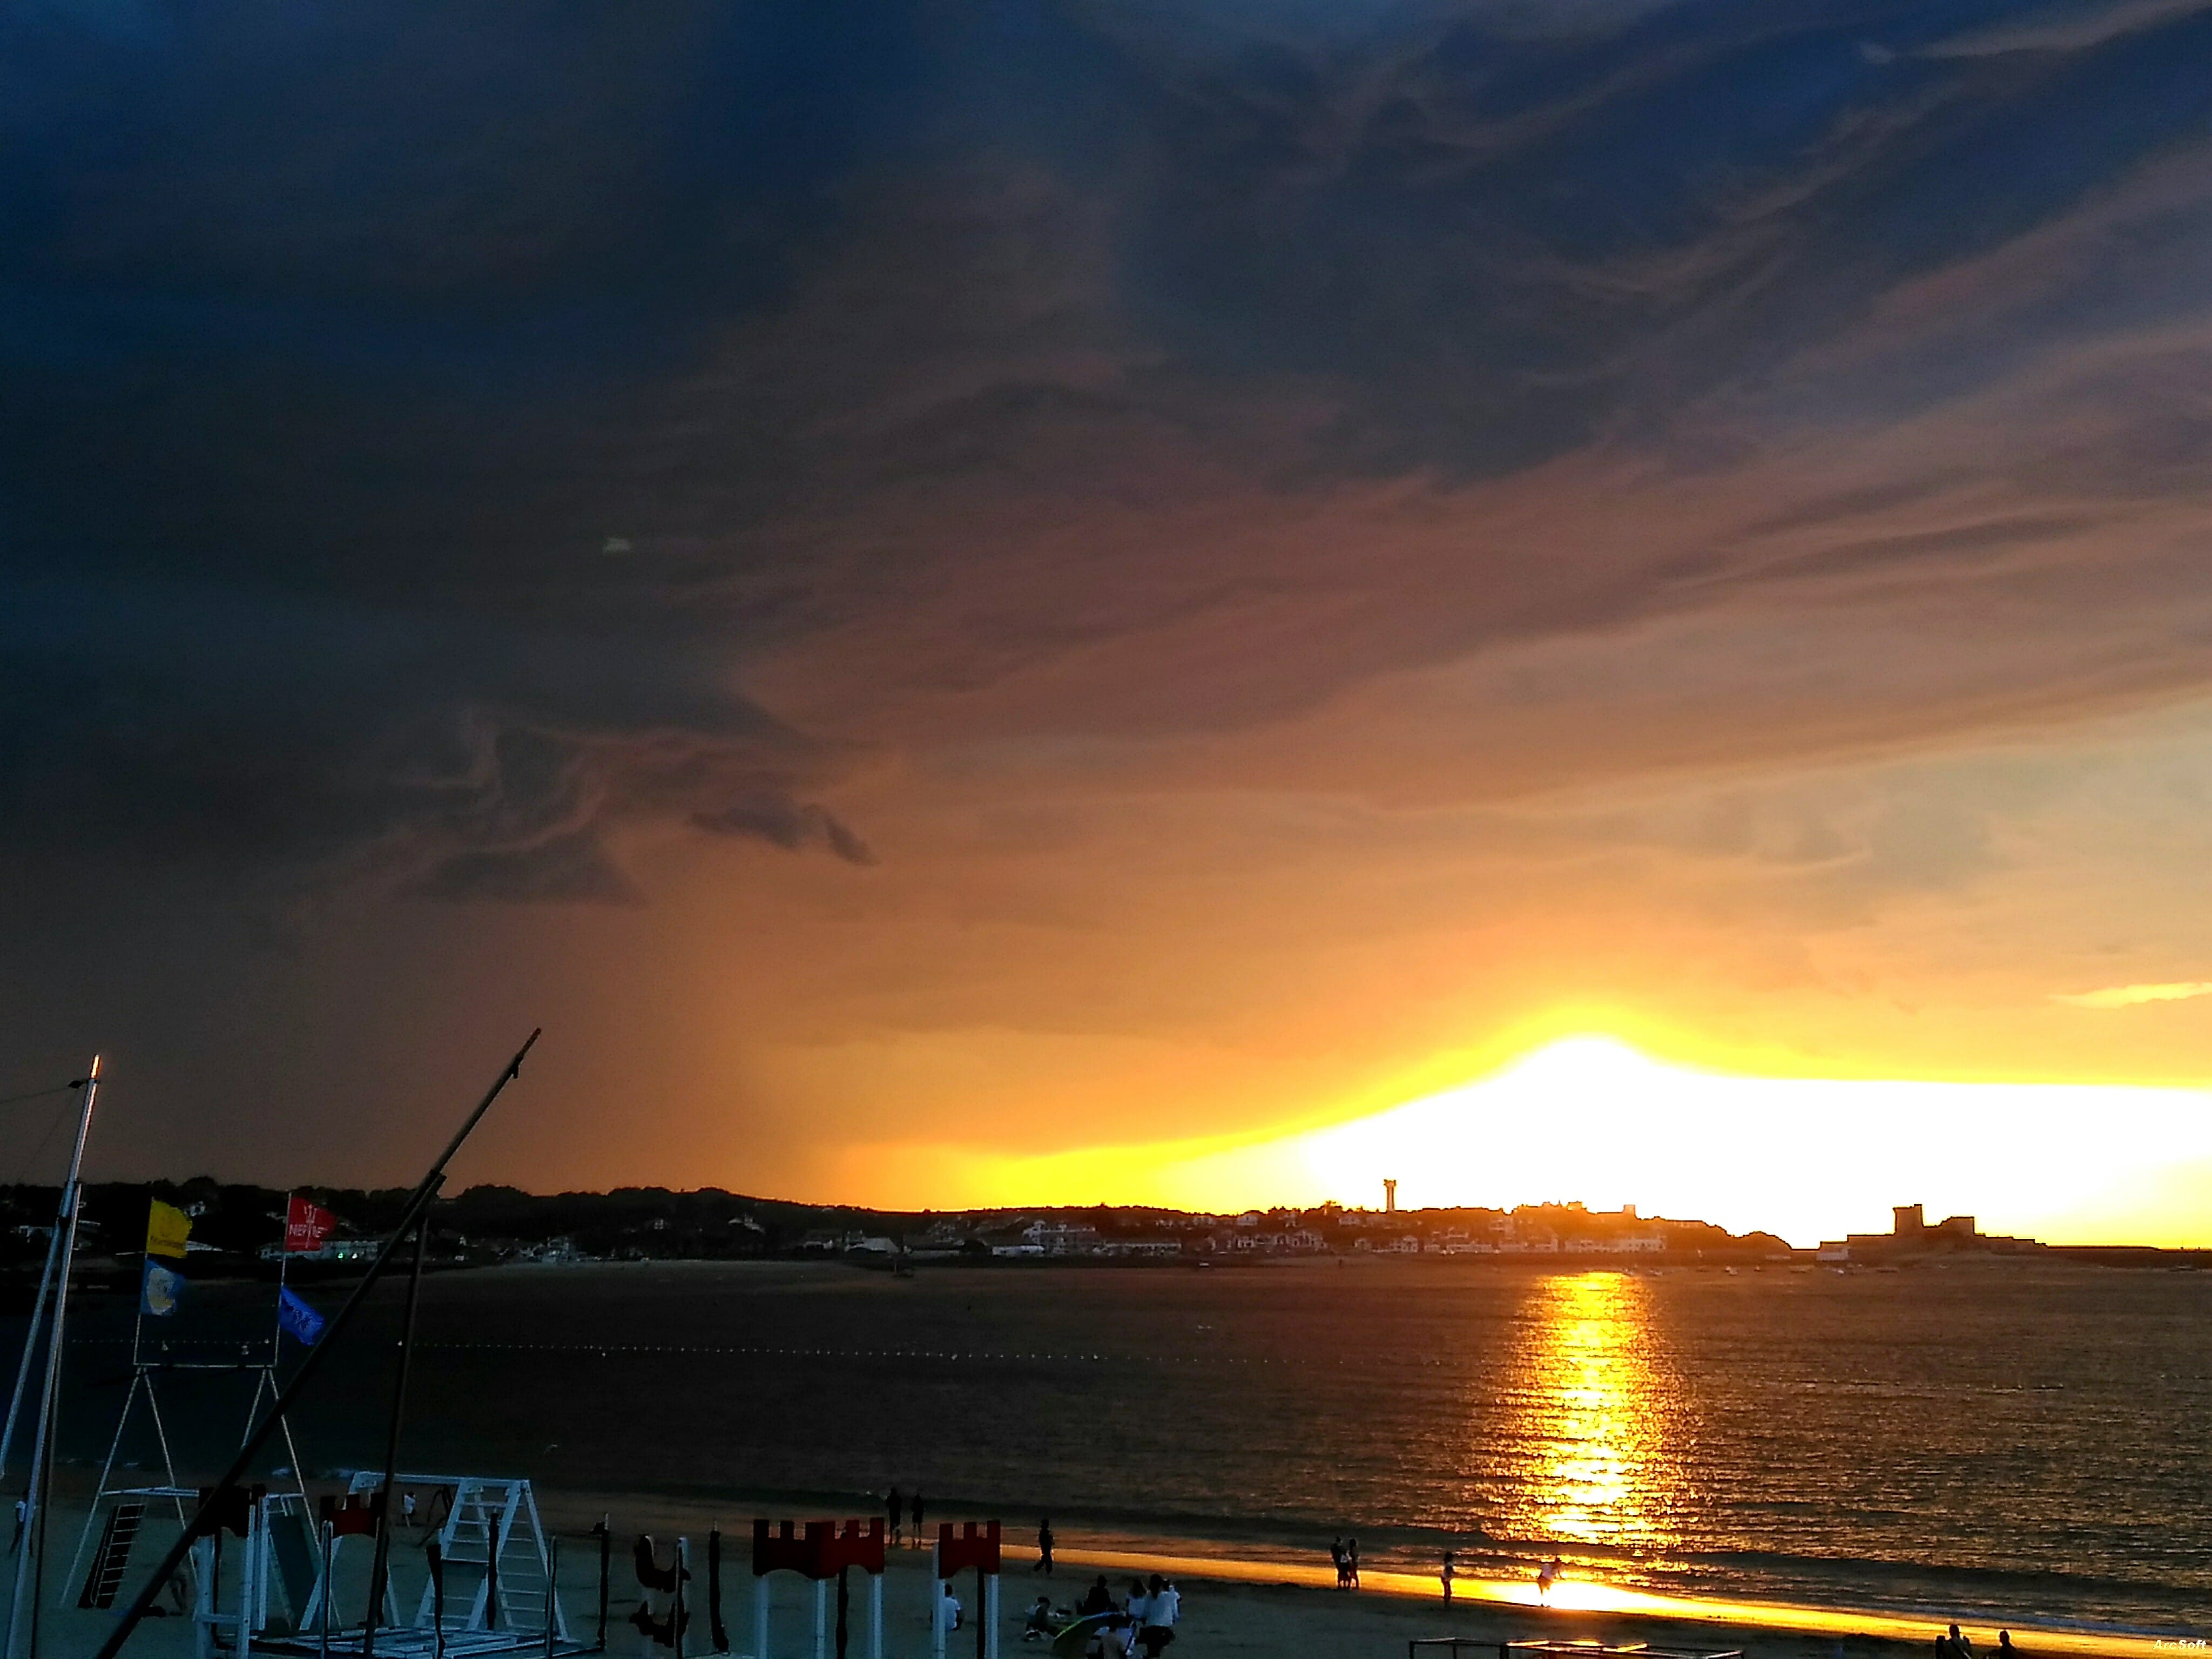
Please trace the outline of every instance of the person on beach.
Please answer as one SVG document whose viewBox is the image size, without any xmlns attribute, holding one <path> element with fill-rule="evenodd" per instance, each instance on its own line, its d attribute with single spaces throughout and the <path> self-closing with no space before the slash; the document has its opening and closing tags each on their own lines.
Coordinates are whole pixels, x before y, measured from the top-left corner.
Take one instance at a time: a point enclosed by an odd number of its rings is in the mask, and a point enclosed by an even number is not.
<svg viewBox="0 0 2212 1659">
<path fill-rule="evenodd" d="M 890 1542 L 895 1547 L 902 1541 L 902 1532 L 904 1510 L 904 1499 L 900 1489 L 895 1485 L 890 1489 L 886 1500 L 886 1506 Z"/>
<path fill-rule="evenodd" d="M 1041 1572 L 1048 1577 L 1054 1574 L 1053 1552 L 1054 1542 L 1054 1536 L 1048 1516 L 1041 1518 L 1037 1534 L 1038 1560 L 1033 1565 L 1032 1573 Z"/>
<path fill-rule="evenodd" d="M 1348 1577 L 1343 1541 L 1340 1536 L 1333 1539 L 1329 1550 L 1335 1571 L 1335 1587 L 1340 1590 L 1348 1588 Z"/>
<path fill-rule="evenodd" d="M 1973 1659 L 1973 1650 L 1970 1641 L 1961 1632 L 1960 1628 L 1955 1622 L 1948 1626 L 1948 1636 L 1954 1659 Z"/>
<path fill-rule="evenodd" d="M 1448 1550 L 1443 1553 L 1440 1575 L 1443 1603 L 1449 1606 L 1452 1601 L 1454 1579 L 1455 1576 L 1455 1553 Z"/>
<path fill-rule="evenodd" d="M 2001 1630 L 1998 1636 L 1997 1648 L 1999 1659 L 2013 1659 L 2016 1650 L 2010 1638 L 2008 1630 Z"/>
<path fill-rule="evenodd" d="M 1115 1611 L 1112 1595 L 1104 1573 L 1097 1576 L 1078 1609 L 1079 1616 L 1086 1617 Z"/>
<path fill-rule="evenodd" d="M 1563 1561 L 1555 1555 L 1542 1564 L 1538 1575 L 1540 1599 L 1547 1599 L 1549 1591 L 1563 1571 Z"/>
<path fill-rule="evenodd" d="M 1024 1642 L 1048 1640 L 1056 1634 L 1058 1627 L 1054 1620 L 1048 1596 L 1041 1593 L 1028 1613 L 1021 1638 Z"/>
<path fill-rule="evenodd" d="M 1148 1659 L 1156 1659 L 1175 1639 L 1175 1627 L 1180 1615 L 1180 1595 L 1172 1583 L 1156 1574 L 1151 1578 L 1146 1617 L 1139 1638 Z"/>
<path fill-rule="evenodd" d="M 954 1593 L 951 1581 L 941 1583 L 938 1612 L 941 1627 L 945 1632 L 956 1632 L 962 1627 L 963 1606 Z"/>
<path fill-rule="evenodd" d="M 924 1502 L 921 1493 L 917 1490 L 909 1501 L 914 1547 L 921 1548 L 924 1540 Z"/>
<path fill-rule="evenodd" d="M 1348 1537 L 1346 1543 L 1345 1563 L 1348 1588 L 1355 1590 L 1360 1588 L 1358 1547 L 1357 1538 Z"/>
</svg>

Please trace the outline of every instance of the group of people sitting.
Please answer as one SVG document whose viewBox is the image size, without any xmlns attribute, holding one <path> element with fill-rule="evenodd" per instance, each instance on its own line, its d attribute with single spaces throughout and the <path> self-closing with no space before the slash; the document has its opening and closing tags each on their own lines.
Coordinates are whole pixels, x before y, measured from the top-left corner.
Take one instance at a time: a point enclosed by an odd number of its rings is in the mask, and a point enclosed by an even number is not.
<svg viewBox="0 0 2212 1659">
<path fill-rule="evenodd" d="M 1129 1659 L 1140 1651 L 1145 1659 L 1157 1659 L 1173 1641 L 1181 1611 L 1181 1595 L 1173 1583 L 1155 1573 L 1147 1581 L 1132 1577 L 1126 1598 L 1117 1601 L 1104 1574 L 1099 1574 L 1080 1602 L 1073 1607 L 1054 1607 L 1047 1595 L 1039 1595 L 1029 1613 L 1023 1634 L 1024 1642 L 1053 1641 L 1079 1624 L 1090 1623 L 1094 1639 L 1085 1644 L 1085 1652 L 1103 1659 Z"/>
<path fill-rule="evenodd" d="M 1955 1623 L 1949 1625 L 1948 1632 L 1936 1638 L 1935 1643 L 1936 1659 L 1976 1659 L 1975 1650 L 1970 1639 L 1962 1633 L 1960 1626 Z M 1997 1659 L 2013 1659 L 2017 1652 L 2008 1631 L 2000 1631 L 1996 1654 Z"/>
</svg>

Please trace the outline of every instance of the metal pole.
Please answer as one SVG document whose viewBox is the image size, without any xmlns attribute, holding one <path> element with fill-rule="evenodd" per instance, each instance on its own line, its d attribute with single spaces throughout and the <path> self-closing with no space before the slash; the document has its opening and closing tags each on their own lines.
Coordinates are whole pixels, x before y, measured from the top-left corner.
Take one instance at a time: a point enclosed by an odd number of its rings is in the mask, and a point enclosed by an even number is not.
<svg viewBox="0 0 2212 1659">
<path fill-rule="evenodd" d="M 597 1632 L 594 1651 L 605 1653 L 607 1644 L 611 1571 L 611 1516 L 604 1515 L 598 1528 L 599 1538 L 599 1569 Z"/>
<path fill-rule="evenodd" d="M 684 1633 L 686 1600 L 684 1588 L 689 1575 L 688 1536 L 679 1535 L 676 1541 L 674 1568 L 674 1591 L 671 1610 L 672 1644 L 675 1659 L 684 1659 Z"/>
<path fill-rule="evenodd" d="M 943 1580 L 940 1575 L 940 1555 L 939 1545 L 933 1543 L 930 1576 L 928 1583 L 932 1659 L 945 1659 L 947 1633 L 943 1601 Z"/>
<path fill-rule="evenodd" d="M 58 1224 L 52 1230 L 46 1258 L 19 1362 L 4 1426 L 0 1429 L 0 1472 L 4 1472 L 9 1452 L 12 1446 L 21 1406 L 41 1325 L 46 1310 L 52 1278 L 62 1243 L 62 1231 Z"/>
<path fill-rule="evenodd" d="M 394 1231 L 386 1240 L 362 1280 L 328 1324 L 322 1339 L 308 1350 L 295 1376 L 212 1490 L 217 1495 L 237 1482 L 295 1399 L 301 1394 L 371 1288 L 381 1276 L 398 1245 L 442 1182 L 446 1167 L 510 1080 L 518 1076 L 522 1063 L 543 1030 L 532 1032 L 460 1127 L 411 1196 Z M 178 1568 L 206 1523 L 212 1497 L 205 1498 L 147 1583 L 100 1645 L 94 1659 L 112 1659 L 153 1604 L 161 1587 Z"/>
<path fill-rule="evenodd" d="M 553 1659 L 558 1617 L 557 1588 L 559 1566 L 559 1535 L 556 1533 L 549 1534 L 546 1540 L 547 1560 L 547 1584 L 545 1610 L 544 1659 Z"/>
<path fill-rule="evenodd" d="M 331 1574 L 331 1565 L 333 1552 L 333 1527 L 331 1522 L 325 1521 L 319 1524 L 318 1530 L 322 1558 L 322 1579 L 319 1639 L 319 1659 L 328 1659 L 332 1596 L 334 1589 Z"/>
<path fill-rule="evenodd" d="M 416 1221 L 414 1258 L 403 1322 L 379 1504 L 381 1513 L 371 1572 L 369 1600 L 362 1652 L 371 1656 L 388 1578 L 391 1540 L 395 1512 L 393 1492 L 421 1285 L 424 1267 L 428 1221 L 427 1212 Z M 495 1559 L 499 1545 L 496 1527 L 488 1528 L 488 1557 Z"/>
<path fill-rule="evenodd" d="M 34 1433 L 28 1486 L 24 1544 L 17 1562 L 5 1649 L 6 1659 L 16 1659 L 19 1635 L 27 1599 L 30 1614 L 28 1653 L 35 1659 L 39 1614 L 37 1602 L 42 1594 L 46 1500 L 50 1493 L 55 1416 L 58 1408 L 69 1286 L 80 1217 L 82 1167 L 100 1082 L 100 1059 L 95 1056 L 84 1083 L 79 1123 L 57 1219 L 56 1232 L 60 1240 L 40 1410 Z M 37 1559 L 38 1580 L 31 1581 L 34 1555 Z"/>
</svg>

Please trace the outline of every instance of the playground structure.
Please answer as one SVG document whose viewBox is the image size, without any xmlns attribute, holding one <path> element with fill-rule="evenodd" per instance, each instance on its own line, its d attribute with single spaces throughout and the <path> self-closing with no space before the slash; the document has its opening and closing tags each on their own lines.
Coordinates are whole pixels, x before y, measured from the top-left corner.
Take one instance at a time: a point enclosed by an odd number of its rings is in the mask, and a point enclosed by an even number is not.
<svg viewBox="0 0 2212 1659">
<path fill-rule="evenodd" d="M 753 1659 L 769 1659 L 769 1574 L 778 1571 L 796 1571 L 814 1583 L 811 1659 L 830 1659 L 829 1583 L 835 1578 L 838 1586 L 835 1659 L 847 1659 L 848 1629 L 848 1571 L 856 1566 L 869 1575 L 869 1640 L 867 1659 L 884 1659 L 884 1520 L 878 1516 L 865 1522 L 808 1521 L 795 1536 L 793 1522 L 784 1520 L 773 1533 L 769 1520 L 755 1520 L 751 1569 L 755 1578 Z"/>
<path fill-rule="evenodd" d="M 555 1655 L 579 1653 L 586 1646 L 574 1640 L 556 1589 L 557 1553 L 540 1521 L 530 1481 L 513 1478 L 404 1473 L 393 1476 L 393 1489 L 429 1493 L 424 1530 L 425 1578 L 410 1618 L 401 1617 L 402 1597 L 394 1577 L 386 1574 L 375 1634 L 375 1652 L 402 1659 L 421 1655 L 452 1656 L 452 1659 L 526 1650 Z M 343 1502 L 331 1508 L 323 1529 L 324 1561 L 304 1613 L 289 1638 L 261 1644 L 288 1654 L 316 1651 L 342 1632 L 356 1641 L 361 1625 L 339 1622 L 331 1590 L 356 1535 L 373 1551 L 380 1518 L 381 1472 L 363 1470 L 352 1474 Z M 431 1542 L 436 1544 L 436 1569 L 428 1571 Z"/>
<path fill-rule="evenodd" d="M 156 1379 L 164 1371 L 252 1374 L 256 1383 L 246 1420 L 250 1424 L 276 1389 L 274 1354 L 220 1361 L 177 1361 L 165 1352 L 149 1358 L 134 1331 L 132 1376 L 70 1566 L 58 1591 L 60 1605 L 104 1610 L 112 1607 L 138 1539 L 149 1528 L 149 1510 L 170 1510 L 180 1528 L 202 1493 L 179 1482 Z M 278 1419 L 289 1462 L 279 1491 L 256 1486 L 234 1532 L 245 1539 L 240 1593 L 250 1603 L 246 1626 L 252 1635 L 286 1621 L 302 1627 L 312 1614 L 311 1592 L 318 1579 L 314 1533 L 289 1425 Z M 128 1485 L 118 1477 L 118 1461 L 141 1402 L 159 1450 L 163 1481 L 151 1485 Z M 195 1615 L 210 1630 L 235 1628 L 240 1615 L 216 1612 L 217 1584 L 205 1575 L 211 1552 L 198 1548 L 188 1559 Z"/>
<path fill-rule="evenodd" d="M 994 1519 L 982 1523 L 966 1522 L 957 1535 L 951 1522 L 940 1522 L 933 1550 L 931 1632 L 933 1659 L 945 1659 L 947 1631 L 939 1607 L 940 1588 L 971 1566 L 977 1574 L 975 1634 L 977 1659 L 999 1659 L 1000 1580 L 1001 1560 L 1001 1522 Z"/>
</svg>

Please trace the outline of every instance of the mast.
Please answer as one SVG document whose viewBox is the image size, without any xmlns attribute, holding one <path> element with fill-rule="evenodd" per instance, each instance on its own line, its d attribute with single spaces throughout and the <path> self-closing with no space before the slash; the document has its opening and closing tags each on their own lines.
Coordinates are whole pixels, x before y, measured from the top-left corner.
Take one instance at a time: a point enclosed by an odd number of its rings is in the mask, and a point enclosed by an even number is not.
<svg viewBox="0 0 2212 1659">
<path fill-rule="evenodd" d="M 84 1083 L 78 1127 L 56 1223 L 56 1235 L 60 1243 L 46 1362 L 27 1490 L 24 1537 L 17 1557 L 4 1659 L 17 1659 L 27 1607 L 31 1615 L 27 1654 L 35 1659 L 37 1632 L 37 1589 L 30 1582 L 34 1559 L 42 1566 L 54 1440 L 54 1419 L 58 1410 L 65 1341 L 68 1293 L 81 1213 L 82 1169 L 100 1076 L 100 1058 L 95 1054 Z"/>
</svg>

